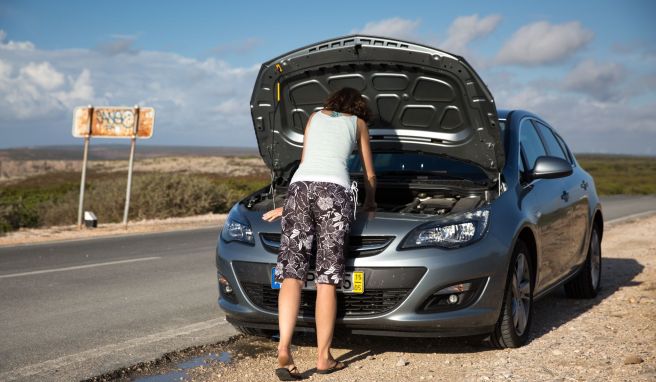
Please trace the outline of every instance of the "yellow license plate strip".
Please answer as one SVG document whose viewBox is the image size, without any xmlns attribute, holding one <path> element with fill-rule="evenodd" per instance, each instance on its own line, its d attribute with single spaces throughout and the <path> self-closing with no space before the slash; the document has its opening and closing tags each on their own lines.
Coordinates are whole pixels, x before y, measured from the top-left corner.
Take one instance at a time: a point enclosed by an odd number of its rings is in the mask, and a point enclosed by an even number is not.
<svg viewBox="0 0 656 382">
<path fill-rule="evenodd" d="M 360 271 L 355 271 L 354 273 L 353 271 L 352 281 L 353 285 L 352 292 L 358 294 L 363 294 L 364 292 L 364 287 L 365 281 L 364 276 L 364 272 Z"/>
</svg>

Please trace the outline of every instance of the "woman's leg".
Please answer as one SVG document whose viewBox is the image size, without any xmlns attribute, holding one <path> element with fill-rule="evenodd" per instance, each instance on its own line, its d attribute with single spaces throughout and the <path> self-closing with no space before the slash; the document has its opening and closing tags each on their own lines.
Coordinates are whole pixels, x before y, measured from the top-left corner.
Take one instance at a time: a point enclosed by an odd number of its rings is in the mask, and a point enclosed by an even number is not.
<svg viewBox="0 0 656 382">
<path fill-rule="evenodd" d="M 278 348 L 278 361 L 280 366 L 283 367 L 293 364 L 293 360 L 290 351 L 291 343 L 298 314 L 300 303 L 301 289 L 303 284 L 301 280 L 291 278 L 287 278 L 283 280 L 279 296 L 278 304 L 279 334 L 280 338 Z"/>
<path fill-rule="evenodd" d="M 317 334 L 317 344 L 318 350 L 317 369 L 324 370 L 335 367 L 335 361 L 330 352 L 333 336 L 337 308 L 336 287 L 342 282 L 345 266 L 344 252 L 348 235 L 350 230 L 351 217 L 353 212 L 352 201 L 345 187 L 332 183 L 322 183 L 315 202 L 311 206 L 317 221 L 316 229 L 317 245 L 316 265 L 317 277 L 317 296 L 315 312 L 315 318 Z"/>
<path fill-rule="evenodd" d="M 308 211 L 308 194 L 307 185 L 302 182 L 297 182 L 290 185 L 281 220 L 281 245 L 275 272 L 276 281 L 282 279 L 282 283 L 278 298 L 279 341 L 278 350 L 278 362 L 282 368 L 293 365 L 293 360 L 290 349 L 300 305 L 301 290 L 307 273 L 311 251 L 314 232 L 314 226 Z M 298 233 L 298 226 L 307 227 L 303 232 Z"/>
<path fill-rule="evenodd" d="M 333 336 L 336 317 L 337 304 L 336 295 L 336 285 L 330 284 L 317 284 L 317 292 L 315 312 L 318 357 L 317 364 L 317 369 L 328 369 L 334 365 L 334 360 L 330 352 L 331 345 Z"/>
</svg>

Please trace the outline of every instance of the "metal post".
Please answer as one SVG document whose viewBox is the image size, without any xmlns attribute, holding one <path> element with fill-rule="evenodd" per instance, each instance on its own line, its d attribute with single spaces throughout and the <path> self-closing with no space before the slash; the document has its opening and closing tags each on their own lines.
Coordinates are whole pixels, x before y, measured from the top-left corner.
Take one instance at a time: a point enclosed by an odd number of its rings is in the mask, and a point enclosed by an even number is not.
<svg viewBox="0 0 656 382">
<path fill-rule="evenodd" d="M 79 204 L 78 215 L 78 219 L 77 223 L 78 229 L 82 229 L 82 219 L 83 213 L 84 195 L 85 189 L 86 173 L 88 154 L 88 148 L 90 139 L 92 122 L 93 115 L 94 111 L 93 107 L 89 106 L 89 129 L 86 136 L 85 136 L 82 168 L 80 190 Z"/>
<path fill-rule="evenodd" d="M 137 131 L 139 123 L 139 107 L 138 104 L 135 108 L 135 119 L 132 137 L 131 138 L 131 149 L 130 153 L 128 175 L 125 206 L 123 220 L 123 224 L 125 229 L 127 229 L 128 221 L 128 217 L 130 200 L 131 184 L 132 178 L 133 164 L 136 142 Z"/>
</svg>

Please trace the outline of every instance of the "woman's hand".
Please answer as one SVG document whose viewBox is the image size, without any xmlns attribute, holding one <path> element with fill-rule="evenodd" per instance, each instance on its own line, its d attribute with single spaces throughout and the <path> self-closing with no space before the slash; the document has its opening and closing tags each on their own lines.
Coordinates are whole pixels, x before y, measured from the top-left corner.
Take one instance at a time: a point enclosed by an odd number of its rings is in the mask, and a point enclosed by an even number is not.
<svg viewBox="0 0 656 382">
<path fill-rule="evenodd" d="M 269 211 L 264 214 L 263 213 L 262 219 L 270 222 L 273 221 L 282 215 L 283 209 L 283 207 L 279 207 L 277 208 Z"/>
</svg>

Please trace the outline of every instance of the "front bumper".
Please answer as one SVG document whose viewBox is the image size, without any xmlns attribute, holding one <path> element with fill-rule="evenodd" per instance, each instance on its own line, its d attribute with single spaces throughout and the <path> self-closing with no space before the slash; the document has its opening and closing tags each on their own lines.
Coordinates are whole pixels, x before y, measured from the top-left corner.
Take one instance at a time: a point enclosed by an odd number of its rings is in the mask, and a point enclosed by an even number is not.
<svg viewBox="0 0 656 382">
<path fill-rule="evenodd" d="M 509 247 L 496 239 L 495 235 L 490 232 L 484 238 L 470 246 L 455 249 L 424 248 L 408 250 L 397 250 L 402 238 L 397 237 L 383 252 L 374 256 L 350 258 L 346 262 L 347 272 L 356 270 L 365 272 L 365 292 L 360 299 L 338 293 L 340 310 L 336 323 L 336 327 L 348 330 L 356 334 L 447 337 L 475 335 L 490 333 L 499 317 L 510 255 Z M 236 242 L 225 242 L 219 238 L 217 249 L 217 265 L 219 277 L 224 276 L 234 291 L 228 296 L 220 292 L 219 305 L 226 312 L 227 320 L 238 326 L 266 329 L 277 329 L 276 292 L 270 286 L 271 268 L 275 266 L 276 256 L 258 240 L 251 246 Z M 434 293 L 447 286 L 470 280 L 481 280 L 475 297 L 467 304 L 454 310 L 434 312 L 428 312 L 422 309 Z M 305 292 L 296 330 L 312 330 L 314 326 L 314 302 L 311 293 Z M 364 312 L 349 310 L 348 304 L 357 307 L 358 302 L 365 306 Z M 371 304 L 384 306 L 379 309 L 366 309 Z"/>
</svg>

